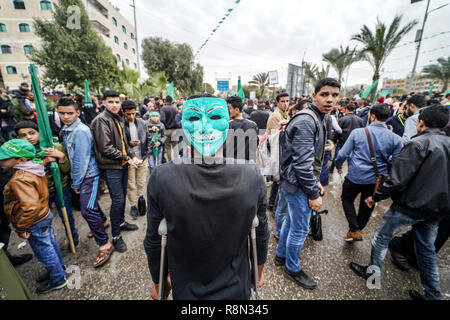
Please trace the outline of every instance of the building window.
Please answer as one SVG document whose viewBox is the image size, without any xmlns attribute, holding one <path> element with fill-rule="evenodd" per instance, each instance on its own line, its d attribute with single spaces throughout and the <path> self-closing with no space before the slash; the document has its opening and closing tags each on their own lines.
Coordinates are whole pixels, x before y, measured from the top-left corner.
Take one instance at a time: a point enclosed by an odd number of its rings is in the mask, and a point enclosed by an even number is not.
<svg viewBox="0 0 450 320">
<path fill-rule="evenodd" d="M 11 46 L 7 45 L 1 45 L 1 50 L 2 54 L 12 54 L 12 51 Z"/>
<path fill-rule="evenodd" d="M 32 54 L 34 53 L 34 49 L 33 46 L 29 45 L 26 45 L 22 48 L 24 48 L 24 53 L 27 54 Z"/>
<path fill-rule="evenodd" d="M 124 49 L 126 49 L 127 51 L 128 47 L 128 46 L 126 42 L 124 42 Z"/>
<path fill-rule="evenodd" d="M 17 71 L 16 67 L 12 66 L 7 66 L 6 68 L 7 74 L 17 74 Z"/>
<path fill-rule="evenodd" d="M 132 40 L 133 39 L 134 40 L 135 39 L 134 34 L 135 33 L 131 33 L 130 35 Z"/>
<path fill-rule="evenodd" d="M 126 32 L 126 28 L 123 24 L 122 26 L 122 30 L 125 34 Z"/>
<path fill-rule="evenodd" d="M 30 32 L 30 27 L 29 25 L 25 23 L 21 23 L 20 25 L 19 23 L 19 28 L 20 32 Z"/>
<path fill-rule="evenodd" d="M 52 10 L 52 6 L 51 2 L 47 0 L 42 0 L 44 1 L 40 1 L 40 6 L 41 10 Z"/>
<path fill-rule="evenodd" d="M 114 42 L 117 44 L 119 44 L 119 40 L 117 36 L 114 36 Z"/>
<path fill-rule="evenodd" d="M 128 66 L 130 63 L 128 59 L 126 59 L 125 62 Z"/>
<path fill-rule="evenodd" d="M 119 62 L 121 61 L 121 58 L 119 54 L 116 54 L 116 57 Z"/>
<path fill-rule="evenodd" d="M 14 9 L 25 9 L 25 5 L 24 0 L 13 0 L 13 5 Z"/>
<path fill-rule="evenodd" d="M 7 32 L 7 28 L 5 24 L 4 23 L 0 23 L 0 32 Z"/>
<path fill-rule="evenodd" d="M 114 26 L 117 26 L 117 22 L 116 18 L 112 17 L 112 22 Z"/>
<path fill-rule="evenodd" d="M 132 53 L 135 54 L 136 54 L 136 50 L 133 48 L 132 49 Z"/>
<path fill-rule="evenodd" d="M 138 64 L 134 63 L 134 68 L 137 69 L 137 65 Z"/>
</svg>

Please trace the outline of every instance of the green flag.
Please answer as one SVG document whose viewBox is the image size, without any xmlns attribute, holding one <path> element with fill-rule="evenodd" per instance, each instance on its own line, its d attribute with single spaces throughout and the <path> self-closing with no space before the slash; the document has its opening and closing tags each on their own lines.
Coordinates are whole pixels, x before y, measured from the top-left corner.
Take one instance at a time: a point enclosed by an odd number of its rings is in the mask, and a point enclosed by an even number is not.
<svg viewBox="0 0 450 320">
<path fill-rule="evenodd" d="M 433 94 L 434 82 L 431 82 L 429 85 L 429 94 L 431 98 Z"/>
<path fill-rule="evenodd" d="M 375 105 L 378 99 L 379 94 L 377 93 L 375 96 L 375 97 L 372 103 L 372 106 Z"/>
<path fill-rule="evenodd" d="M 159 130 L 156 130 L 155 134 L 154 134 L 152 139 L 153 145 L 152 150 L 153 148 L 153 154 L 156 160 L 158 157 L 158 147 L 155 146 L 156 142 L 158 142 L 159 138 Z"/>
<path fill-rule="evenodd" d="M 367 99 L 370 95 L 373 90 L 377 85 L 379 80 L 376 80 L 372 85 L 363 92 L 360 93 L 360 98 L 363 99 Z"/>
<path fill-rule="evenodd" d="M 38 123 L 40 144 L 41 149 L 54 147 L 53 142 L 53 138 L 46 106 L 42 95 L 37 76 L 37 71 L 34 64 L 29 64 L 29 71 L 31 78 L 31 86 L 33 91 Z M 71 230 L 69 224 L 64 201 L 60 172 L 57 162 L 50 162 L 50 168 L 54 182 L 58 198 L 62 208 L 64 221 L 66 226 L 66 230 Z M 71 231 L 67 233 L 72 250 L 73 253 L 75 253 Z"/>
<path fill-rule="evenodd" d="M 167 87 L 166 90 L 169 96 L 171 96 L 174 102 L 176 102 L 174 90 L 174 85 L 172 81 Z"/>
<path fill-rule="evenodd" d="M 237 94 L 240 98 L 241 97 L 242 101 L 243 103 L 245 99 L 245 95 L 241 85 L 241 80 L 239 76 L 238 81 L 238 87 Z"/>
<path fill-rule="evenodd" d="M 92 105 L 92 101 L 90 97 L 90 92 L 89 87 L 88 80 L 85 80 L 84 82 L 85 96 L 85 100 L 86 104 L 91 103 Z"/>
<path fill-rule="evenodd" d="M 391 91 L 387 89 L 383 89 L 379 94 L 379 96 L 381 96 L 385 98 L 386 98 L 386 97 L 390 92 Z"/>
</svg>

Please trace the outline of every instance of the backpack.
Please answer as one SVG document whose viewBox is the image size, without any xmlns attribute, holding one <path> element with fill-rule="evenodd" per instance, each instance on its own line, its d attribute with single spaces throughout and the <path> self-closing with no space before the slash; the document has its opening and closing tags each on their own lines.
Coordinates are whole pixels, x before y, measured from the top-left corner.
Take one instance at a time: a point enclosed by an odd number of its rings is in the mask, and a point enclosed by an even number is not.
<svg viewBox="0 0 450 320">
<path fill-rule="evenodd" d="M 304 109 L 292 117 L 286 125 L 282 126 L 278 132 L 267 137 L 259 146 L 258 158 L 260 167 L 261 174 L 268 177 L 272 177 L 273 180 L 277 182 L 281 180 L 281 164 L 280 162 L 282 149 L 285 143 L 287 134 L 286 130 L 290 123 L 297 117 L 302 114 L 307 114 L 311 116 L 314 120 L 316 125 L 316 132 L 320 125 L 320 123 L 315 112 L 309 109 Z"/>
</svg>

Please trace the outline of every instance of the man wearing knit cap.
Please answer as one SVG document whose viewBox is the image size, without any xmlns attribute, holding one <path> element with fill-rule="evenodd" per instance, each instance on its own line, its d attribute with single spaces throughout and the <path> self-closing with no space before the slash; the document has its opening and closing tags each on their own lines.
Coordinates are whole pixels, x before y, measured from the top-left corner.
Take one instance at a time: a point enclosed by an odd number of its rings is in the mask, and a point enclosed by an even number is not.
<svg viewBox="0 0 450 320">
<path fill-rule="evenodd" d="M 414 95 L 407 100 L 407 110 L 406 112 L 409 116 L 407 120 L 405 121 L 404 132 L 402 139 L 402 143 L 404 144 L 409 141 L 413 136 L 417 134 L 416 124 L 417 124 L 420 111 L 426 104 L 425 97 L 421 95 Z"/>
</svg>

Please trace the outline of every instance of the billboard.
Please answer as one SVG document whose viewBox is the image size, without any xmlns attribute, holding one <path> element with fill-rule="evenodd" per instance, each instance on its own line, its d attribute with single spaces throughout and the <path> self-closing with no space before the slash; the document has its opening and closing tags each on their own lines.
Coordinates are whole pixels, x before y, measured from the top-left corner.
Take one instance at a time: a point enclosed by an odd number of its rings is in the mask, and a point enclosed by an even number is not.
<svg viewBox="0 0 450 320">
<path fill-rule="evenodd" d="M 279 83 L 278 80 L 278 73 L 275 69 L 275 71 L 269 71 L 268 73 L 269 81 L 269 85 L 274 85 Z"/>
<path fill-rule="evenodd" d="M 229 91 L 229 80 L 217 80 L 217 90 L 220 91 Z"/>
</svg>

